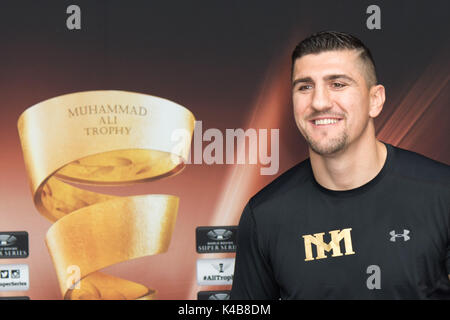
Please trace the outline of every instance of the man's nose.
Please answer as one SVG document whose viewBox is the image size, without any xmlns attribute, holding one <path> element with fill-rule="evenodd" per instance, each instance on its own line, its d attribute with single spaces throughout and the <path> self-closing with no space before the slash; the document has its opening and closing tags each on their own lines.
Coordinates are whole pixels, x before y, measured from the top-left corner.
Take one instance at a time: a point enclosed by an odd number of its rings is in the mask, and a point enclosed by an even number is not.
<svg viewBox="0 0 450 320">
<path fill-rule="evenodd" d="M 319 111 L 325 110 L 331 108 L 332 104 L 331 105 L 331 100 L 329 94 L 329 93 L 326 87 L 321 85 L 319 85 L 315 87 L 312 98 L 311 107 Z"/>
</svg>

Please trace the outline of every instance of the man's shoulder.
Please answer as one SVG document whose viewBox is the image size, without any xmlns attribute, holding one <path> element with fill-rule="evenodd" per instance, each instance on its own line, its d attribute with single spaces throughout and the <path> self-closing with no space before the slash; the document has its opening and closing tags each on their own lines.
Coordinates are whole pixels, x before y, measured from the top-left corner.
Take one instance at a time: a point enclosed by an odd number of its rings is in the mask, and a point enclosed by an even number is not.
<svg viewBox="0 0 450 320">
<path fill-rule="evenodd" d="M 297 164 L 286 171 L 279 176 L 255 194 L 250 200 L 252 207 L 256 207 L 267 201 L 276 200 L 285 195 L 295 188 L 300 186 L 311 178 L 311 170 L 309 158 Z"/>
<path fill-rule="evenodd" d="M 397 147 L 393 147 L 395 151 L 395 162 L 392 171 L 395 175 L 416 180 L 417 181 L 422 181 L 425 183 L 435 183 L 450 186 L 450 166 L 441 162 L 434 160 L 416 152 Z"/>
</svg>

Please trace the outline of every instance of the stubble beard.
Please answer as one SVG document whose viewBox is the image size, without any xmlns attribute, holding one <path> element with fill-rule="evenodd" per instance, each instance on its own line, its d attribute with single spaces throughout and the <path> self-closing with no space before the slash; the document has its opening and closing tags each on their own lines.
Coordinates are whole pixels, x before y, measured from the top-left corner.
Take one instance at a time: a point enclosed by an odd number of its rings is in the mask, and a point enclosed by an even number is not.
<svg viewBox="0 0 450 320">
<path fill-rule="evenodd" d="M 327 155 L 331 155 L 340 151 L 344 149 L 347 145 L 348 135 L 345 130 L 336 137 L 330 138 L 325 137 L 323 140 L 325 141 L 319 141 L 312 139 L 304 130 L 303 135 L 307 143 L 312 150 L 316 153 L 323 156 Z"/>
</svg>

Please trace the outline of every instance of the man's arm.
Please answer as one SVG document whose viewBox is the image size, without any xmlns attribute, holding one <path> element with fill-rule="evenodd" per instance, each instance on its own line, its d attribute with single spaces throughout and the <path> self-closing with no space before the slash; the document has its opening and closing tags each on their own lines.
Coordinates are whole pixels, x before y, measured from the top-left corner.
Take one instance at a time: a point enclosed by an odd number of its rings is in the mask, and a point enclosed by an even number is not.
<svg viewBox="0 0 450 320">
<path fill-rule="evenodd" d="M 278 286 L 273 275 L 272 269 L 261 249 L 258 239 L 257 227 L 251 207 L 250 200 L 244 209 L 241 217 L 237 234 L 237 248 L 233 284 L 231 292 L 231 299 L 254 299 L 278 299 L 280 295 Z"/>
<path fill-rule="evenodd" d="M 450 279 L 450 238 L 448 241 L 447 248 L 446 265 L 449 281 Z M 449 215 L 450 217 L 450 214 Z"/>
<path fill-rule="evenodd" d="M 449 281 L 450 279 L 450 233 L 447 240 L 447 249 L 446 262 L 446 266 L 448 274 Z M 449 204 L 448 217 L 450 217 L 450 206 Z M 447 229 L 449 230 L 450 225 Z"/>
<path fill-rule="evenodd" d="M 446 265 L 448 274 L 449 281 L 450 279 L 450 242 L 447 249 Z"/>
</svg>

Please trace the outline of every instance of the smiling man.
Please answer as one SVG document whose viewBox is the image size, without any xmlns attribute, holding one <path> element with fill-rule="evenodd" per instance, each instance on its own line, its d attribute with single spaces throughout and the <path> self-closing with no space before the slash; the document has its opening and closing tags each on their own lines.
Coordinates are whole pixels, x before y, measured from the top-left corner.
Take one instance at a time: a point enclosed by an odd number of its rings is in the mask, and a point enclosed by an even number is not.
<svg viewBox="0 0 450 320">
<path fill-rule="evenodd" d="M 375 66 L 370 52 L 359 39 L 349 34 L 327 31 L 314 34 L 300 43 L 292 54 L 292 95 L 296 125 L 308 144 L 310 157 L 287 171 L 251 198 L 243 211 L 239 224 L 235 270 L 231 299 L 450 299 L 450 167 L 413 152 L 401 149 L 377 140 L 373 121 L 381 112 L 385 99 L 385 88 L 377 82 Z"/>
</svg>

